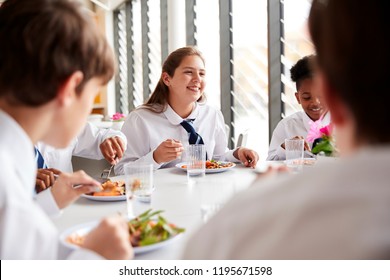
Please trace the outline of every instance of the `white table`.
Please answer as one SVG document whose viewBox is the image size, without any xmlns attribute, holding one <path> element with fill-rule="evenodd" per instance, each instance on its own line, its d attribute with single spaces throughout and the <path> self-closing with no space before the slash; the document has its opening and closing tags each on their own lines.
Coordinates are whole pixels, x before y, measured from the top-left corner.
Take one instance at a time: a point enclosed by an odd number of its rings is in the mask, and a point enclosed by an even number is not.
<svg viewBox="0 0 390 280">
<path fill-rule="evenodd" d="M 186 232 L 179 238 L 165 247 L 159 249 L 145 254 L 136 255 L 136 259 L 179 259 L 187 238 L 229 199 L 234 199 L 234 194 L 248 187 L 256 179 L 256 173 L 251 169 L 238 165 L 232 169 L 222 173 L 206 174 L 204 181 L 195 185 L 189 185 L 187 182 L 187 177 L 185 172 L 176 168 L 170 168 L 157 170 L 154 174 L 154 184 L 156 189 L 152 196 L 151 204 L 138 202 L 134 206 L 136 211 L 140 212 L 151 208 L 154 210 L 165 210 L 162 214 L 168 221 L 186 229 Z M 63 214 L 55 223 L 59 230 L 61 232 L 72 226 L 97 220 L 109 215 L 115 215 L 119 213 L 126 215 L 127 212 L 126 201 L 112 202 L 108 202 L 92 201 L 85 198 L 81 198 L 63 211 Z"/>
</svg>

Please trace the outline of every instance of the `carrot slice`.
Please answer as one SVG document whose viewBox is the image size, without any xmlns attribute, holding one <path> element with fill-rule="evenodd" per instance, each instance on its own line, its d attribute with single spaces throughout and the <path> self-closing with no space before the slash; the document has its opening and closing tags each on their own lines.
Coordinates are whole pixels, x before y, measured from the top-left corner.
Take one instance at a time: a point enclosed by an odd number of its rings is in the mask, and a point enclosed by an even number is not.
<svg viewBox="0 0 390 280">
<path fill-rule="evenodd" d="M 92 194 L 94 195 L 92 196 L 117 196 L 121 195 L 120 193 L 116 192 L 96 192 Z"/>
</svg>

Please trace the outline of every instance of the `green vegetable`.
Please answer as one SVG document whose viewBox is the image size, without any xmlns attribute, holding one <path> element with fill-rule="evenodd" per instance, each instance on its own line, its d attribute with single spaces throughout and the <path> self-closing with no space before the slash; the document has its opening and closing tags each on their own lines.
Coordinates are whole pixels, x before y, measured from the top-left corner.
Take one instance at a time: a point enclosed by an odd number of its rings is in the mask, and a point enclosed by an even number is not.
<svg viewBox="0 0 390 280">
<path fill-rule="evenodd" d="M 138 246 L 142 246 L 151 245 L 168 239 L 176 235 L 185 231 L 185 228 L 179 228 L 174 225 L 167 222 L 166 219 L 159 215 L 162 211 L 154 211 L 153 213 L 151 208 L 145 212 L 141 214 L 137 217 L 133 219 L 128 222 L 129 230 L 131 237 L 131 242 L 134 247 Z M 157 218 L 155 217 L 157 214 Z"/>
</svg>

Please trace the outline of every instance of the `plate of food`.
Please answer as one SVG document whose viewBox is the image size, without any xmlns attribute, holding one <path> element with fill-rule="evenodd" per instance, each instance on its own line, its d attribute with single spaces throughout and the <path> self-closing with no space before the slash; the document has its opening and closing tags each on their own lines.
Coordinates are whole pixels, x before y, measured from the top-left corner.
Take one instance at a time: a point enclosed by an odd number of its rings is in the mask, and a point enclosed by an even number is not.
<svg viewBox="0 0 390 280">
<path fill-rule="evenodd" d="M 302 161 L 302 165 L 307 166 L 313 166 L 316 162 L 316 158 L 304 158 L 301 160 L 297 159 L 293 161 L 295 162 Z M 284 161 L 285 164 L 287 164 L 287 161 Z"/>
<path fill-rule="evenodd" d="M 303 161 L 303 165 L 310 166 L 314 165 L 316 162 L 316 158 L 304 158 Z"/>
<path fill-rule="evenodd" d="M 125 182 L 121 180 L 114 181 L 109 179 L 109 180 L 104 183 L 101 185 L 103 189 L 103 190 L 99 192 L 95 192 L 81 195 L 81 196 L 91 200 L 100 201 L 121 201 L 126 200 L 125 191 Z"/>
<path fill-rule="evenodd" d="M 236 164 L 232 162 L 220 161 L 211 160 L 207 160 L 206 163 L 206 173 L 217 173 L 226 171 L 231 169 L 236 166 Z M 175 165 L 178 168 L 184 171 L 188 170 L 187 169 L 187 164 L 186 162 L 182 162 Z"/>
<path fill-rule="evenodd" d="M 180 228 L 173 224 L 166 221 L 166 219 L 159 214 L 163 211 L 152 211 L 151 209 L 130 220 L 128 223 L 130 238 L 129 242 L 131 242 L 135 254 L 140 254 L 156 250 L 171 243 L 181 236 L 181 235 L 186 229 Z M 65 230 L 60 236 L 60 243 L 67 248 L 76 249 L 82 245 L 88 232 L 97 226 L 98 222 L 93 222 L 82 224 Z"/>
</svg>

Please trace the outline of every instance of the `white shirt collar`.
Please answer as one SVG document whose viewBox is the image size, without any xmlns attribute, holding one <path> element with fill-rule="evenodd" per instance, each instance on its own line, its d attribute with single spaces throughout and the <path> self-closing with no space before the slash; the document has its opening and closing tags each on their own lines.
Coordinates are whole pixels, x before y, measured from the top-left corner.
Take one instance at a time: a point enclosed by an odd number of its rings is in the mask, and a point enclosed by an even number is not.
<svg viewBox="0 0 390 280">
<path fill-rule="evenodd" d="M 183 120 L 172 108 L 168 103 L 167 109 L 163 112 L 166 117 L 171 124 L 174 125 L 179 125 Z M 194 105 L 194 107 L 191 113 L 186 119 L 195 119 L 198 117 L 199 113 L 199 106 L 197 102 L 195 102 Z"/>
</svg>

